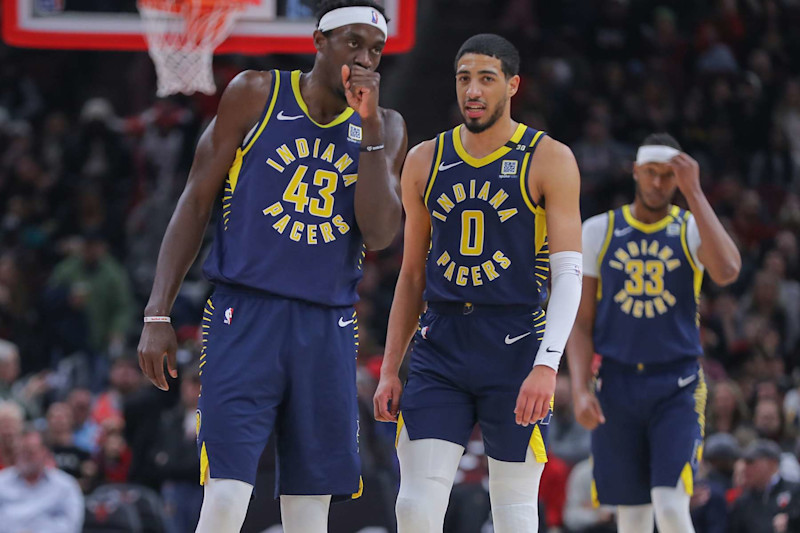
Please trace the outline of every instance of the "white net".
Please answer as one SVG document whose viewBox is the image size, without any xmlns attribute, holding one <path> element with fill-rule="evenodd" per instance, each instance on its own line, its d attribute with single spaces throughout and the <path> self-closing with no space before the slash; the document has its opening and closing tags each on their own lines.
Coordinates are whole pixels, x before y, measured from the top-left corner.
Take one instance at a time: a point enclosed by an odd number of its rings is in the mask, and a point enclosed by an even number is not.
<svg viewBox="0 0 800 533">
<path fill-rule="evenodd" d="M 230 33 L 238 13 L 245 8 L 246 1 L 223 0 L 212 4 L 207 0 L 139 0 L 138 7 L 143 22 L 150 55 L 154 63 L 158 80 L 157 96 L 162 97 L 178 93 L 190 94 L 197 92 L 212 94 L 216 92 L 212 64 L 214 51 Z"/>
</svg>

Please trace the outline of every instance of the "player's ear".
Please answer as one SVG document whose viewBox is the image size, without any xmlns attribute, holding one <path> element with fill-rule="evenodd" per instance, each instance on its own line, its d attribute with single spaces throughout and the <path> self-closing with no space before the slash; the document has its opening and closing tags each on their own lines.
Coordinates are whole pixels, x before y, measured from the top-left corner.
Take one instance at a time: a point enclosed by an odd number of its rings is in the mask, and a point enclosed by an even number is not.
<svg viewBox="0 0 800 533">
<path fill-rule="evenodd" d="M 509 97 L 513 97 L 518 92 L 521 79 L 519 75 L 514 75 L 509 79 L 508 84 L 508 93 Z"/>
<path fill-rule="evenodd" d="M 632 173 L 634 181 L 638 182 L 639 176 L 639 171 L 640 167 L 637 163 L 633 163 Z"/>
<path fill-rule="evenodd" d="M 318 52 L 323 50 L 327 45 L 328 38 L 319 30 L 315 30 L 313 34 L 313 39 L 315 47 Z"/>
</svg>

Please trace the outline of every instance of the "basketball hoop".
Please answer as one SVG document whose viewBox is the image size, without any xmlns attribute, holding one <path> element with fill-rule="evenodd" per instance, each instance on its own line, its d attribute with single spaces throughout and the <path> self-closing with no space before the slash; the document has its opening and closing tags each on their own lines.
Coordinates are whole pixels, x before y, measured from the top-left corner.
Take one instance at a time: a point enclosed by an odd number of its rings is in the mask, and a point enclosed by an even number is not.
<svg viewBox="0 0 800 533">
<path fill-rule="evenodd" d="M 257 0 L 138 0 L 137 4 L 144 26 L 149 52 L 155 65 L 158 81 L 157 96 L 163 97 L 180 92 L 188 95 L 197 91 L 212 95 L 216 90 L 213 75 L 212 64 L 214 51 L 230 34 L 237 15 L 249 5 L 257 4 Z"/>
</svg>

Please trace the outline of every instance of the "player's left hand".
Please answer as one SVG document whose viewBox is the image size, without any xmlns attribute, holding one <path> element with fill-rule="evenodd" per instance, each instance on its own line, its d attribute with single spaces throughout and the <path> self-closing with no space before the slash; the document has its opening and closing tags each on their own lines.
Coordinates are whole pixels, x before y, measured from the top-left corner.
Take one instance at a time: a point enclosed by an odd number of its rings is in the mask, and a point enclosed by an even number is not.
<svg viewBox="0 0 800 533">
<path fill-rule="evenodd" d="M 341 70 L 343 84 L 348 105 L 354 109 L 360 116 L 363 122 L 377 117 L 378 109 L 380 78 L 380 74 L 375 72 L 355 64 L 352 68 L 347 65 L 343 65 Z"/>
<path fill-rule="evenodd" d="M 515 407 L 516 423 L 525 427 L 542 419 L 548 415 L 552 398 L 554 394 L 556 385 L 556 371 L 546 365 L 535 365 L 521 386 Z"/>
<path fill-rule="evenodd" d="M 681 192 L 685 195 L 691 192 L 695 192 L 700 189 L 700 180 L 699 165 L 697 161 L 686 153 L 682 152 L 671 159 L 670 164 L 675 174 L 677 185 Z"/>
</svg>

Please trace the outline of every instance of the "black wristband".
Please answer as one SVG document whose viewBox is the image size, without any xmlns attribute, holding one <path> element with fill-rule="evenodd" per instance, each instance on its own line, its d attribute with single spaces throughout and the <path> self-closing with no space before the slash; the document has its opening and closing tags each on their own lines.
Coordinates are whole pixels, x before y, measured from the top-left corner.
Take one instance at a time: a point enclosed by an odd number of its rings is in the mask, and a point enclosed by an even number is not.
<svg viewBox="0 0 800 533">
<path fill-rule="evenodd" d="M 378 144 L 380 145 L 375 145 L 361 146 L 360 149 L 361 152 L 372 152 L 382 150 L 385 148 L 385 144 Z"/>
</svg>

